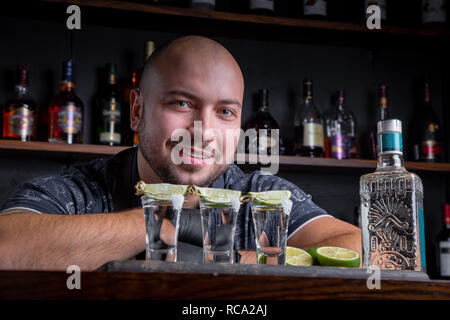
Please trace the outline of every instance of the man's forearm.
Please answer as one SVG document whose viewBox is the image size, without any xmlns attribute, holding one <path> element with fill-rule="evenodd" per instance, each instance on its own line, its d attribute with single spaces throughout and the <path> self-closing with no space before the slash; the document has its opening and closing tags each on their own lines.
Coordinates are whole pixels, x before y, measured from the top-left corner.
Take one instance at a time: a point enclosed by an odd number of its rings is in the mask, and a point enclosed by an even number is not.
<svg viewBox="0 0 450 320">
<path fill-rule="evenodd" d="M 120 260 L 129 259 L 145 249 L 145 227 L 142 209 L 135 209 L 127 211 L 107 214 L 65 215 L 43 214 L 28 213 L 5 215 L 0 216 L 0 269 L 25 269 L 64 270 L 70 265 L 77 265 L 83 270 L 92 270 L 111 260 Z"/>
</svg>

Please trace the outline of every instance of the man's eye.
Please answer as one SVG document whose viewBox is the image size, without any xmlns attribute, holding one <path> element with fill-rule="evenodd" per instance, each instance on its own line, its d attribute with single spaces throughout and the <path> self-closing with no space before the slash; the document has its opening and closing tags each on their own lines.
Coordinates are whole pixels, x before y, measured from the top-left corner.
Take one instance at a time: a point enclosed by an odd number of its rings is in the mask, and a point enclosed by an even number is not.
<svg viewBox="0 0 450 320">
<path fill-rule="evenodd" d="M 175 101 L 174 105 L 175 104 L 178 107 L 184 108 L 188 108 L 189 106 L 189 104 L 185 101 Z"/>
<path fill-rule="evenodd" d="M 221 109 L 220 112 L 222 115 L 229 117 L 234 115 L 234 113 L 229 109 Z"/>
</svg>

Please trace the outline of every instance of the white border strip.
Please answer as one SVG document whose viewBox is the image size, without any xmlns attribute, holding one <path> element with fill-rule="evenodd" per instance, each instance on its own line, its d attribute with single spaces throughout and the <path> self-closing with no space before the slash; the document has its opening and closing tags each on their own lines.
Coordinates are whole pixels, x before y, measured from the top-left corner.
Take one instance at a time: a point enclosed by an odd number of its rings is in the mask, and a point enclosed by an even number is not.
<svg viewBox="0 0 450 320">
<path fill-rule="evenodd" d="M 317 216 L 313 218 L 312 218 L 305 222 L 301 225 L 293 232 L 288 236 L 287 241 L 290 238 L 297 232 L 302 228 L 311 222 L 319 218 L 324 217 L 329 217 L 334 218 L 334 217 L 328 214 L 324 214 L 322 215 Z"/>
<path fill-rule="evenodd" d="M 41 214 L 42 214 L 42 213 L 34 209 L 23 207 L 11 207 L 13 208 L 8 208 L 0 212 L 0 214 L 2 214 L 8 211 L 17 210 L 26 210 Z"/>
</svg>

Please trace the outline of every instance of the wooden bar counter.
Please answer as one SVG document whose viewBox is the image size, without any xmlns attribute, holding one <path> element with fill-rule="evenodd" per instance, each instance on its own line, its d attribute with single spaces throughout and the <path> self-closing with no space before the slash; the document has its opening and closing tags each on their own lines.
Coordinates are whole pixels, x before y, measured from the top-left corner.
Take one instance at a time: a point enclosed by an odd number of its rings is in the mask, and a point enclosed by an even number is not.
<svg viewBox="0 0 450 320">
<path fill-rule="evenodd" d="M 0 299 L 5 300 L 15 299 L 40 300 L 48 299 L 77 300 L 103 300 L 107 299 L 128 300 L 154 299 L 161 300 L 242 300 L 250 299 L 265 300 L 326 299 L 391 299 L 450 300 L 450 281 L 442 281 L 430 280 L 425 273 L 392 271 L 382 270 L 380 274 L 380 288 L 368 289 L 368 279 L 374 273 L 364 269 L 353 269 L 315 266 L 309 267 L 290 267 L 267 265 L 256 265 L 234 264 L 235 265 L 189 263 L 185 262 L 172 263 L 141 261 L 134 260 L 123 262 L 112 262 L 93 272 L 80 272 L 81 288 L 69 290 L 67 286 L 68 279 L 73 273 L 42 271 L 0 271 Z"/>
</svg>

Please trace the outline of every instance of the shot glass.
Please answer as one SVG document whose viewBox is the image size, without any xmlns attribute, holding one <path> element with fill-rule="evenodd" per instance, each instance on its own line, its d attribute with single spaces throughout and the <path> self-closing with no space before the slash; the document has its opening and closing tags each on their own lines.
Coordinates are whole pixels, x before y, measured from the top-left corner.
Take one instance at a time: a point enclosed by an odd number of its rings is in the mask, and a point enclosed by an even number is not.
<svg viewBox="0 0 450 320">
<path fill-rule="evenodd" d="M 293 203 L 289 200 L 283 200 L 280 205 L 272 205 L 262 204 L 256 201 L 251 201 L 251 207 L 255 238 L 257 258 L 257 264 L 273 264 L 284 265 L 288 230 L 289 216 L 291 209 Z"/>
<path fill-rule="evenodd" d="M 167 195 L 157 195 L 150 197 L 146 195 L 142 196 L 141 199 L 144 214 L 146 229 L 146 260 L 162 261 L 173 262 L 177 262 L 177 248 L 179 225 L 180 216 L 184 200 L 184 196 L 176 194 L 172 194 L 171 200 L 167 200 Z"/>
<path fill-rule="evenodd" d="M 233 198 L 230 202 L 222 203 L 209 203 L 200 198 L 200 208 L 202 225 L 203 247 L 203 257 L 205 263 L 234 263 L 235 256 L 234 249 L 234 242 L 237 216 L 239 211 L 240 203 L 239 198 Z"/>
</svg>

